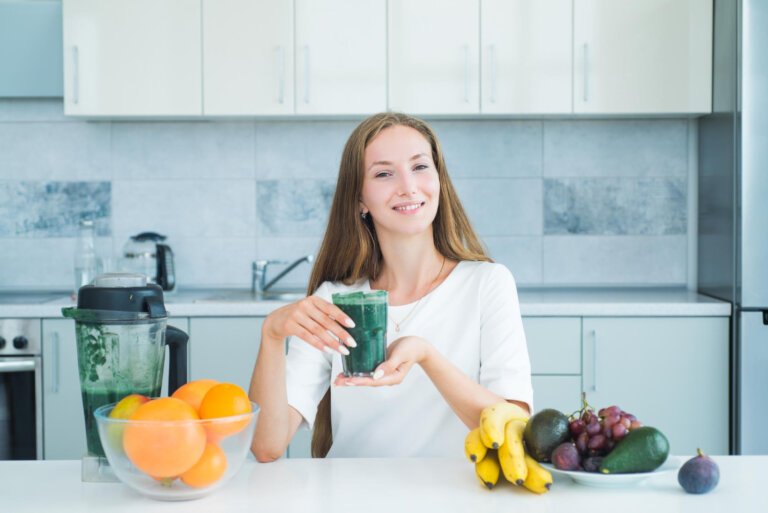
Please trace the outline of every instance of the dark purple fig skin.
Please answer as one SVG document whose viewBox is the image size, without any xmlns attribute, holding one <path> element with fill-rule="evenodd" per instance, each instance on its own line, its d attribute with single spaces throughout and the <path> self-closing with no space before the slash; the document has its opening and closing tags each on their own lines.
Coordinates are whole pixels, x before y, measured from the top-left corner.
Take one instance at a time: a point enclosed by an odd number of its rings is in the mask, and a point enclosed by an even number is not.
<svg viewBox="0 0 768 513">
<path fill-rule="evenodd" d="M 699 449 L 698 455 L 685 462 L 678 472 L 678 482 L 687 493 L 696 494 L 703 494 L 708 492 L 715 488 L 719 481 L 719 468 L 715 462 L 707 456 Z"/>
<path fill-rule="evenodd" d="M 595 473 L 599 471 L 600 466 L 602 463 L 603 457 L 599 456 L 591 456 L 584 459 L 583 463 L 583 467 L 586 472 L 590 472 Z"/>
<path fill-rule="evenodd" d="M 551 459 L 554 467 L 560 470 L 572 471 L 573 470 L 581 470 L 581 459 L 578 451 L 574 443 L 568 442 L 564 442 L 556 447 L 551 454 Z"/>
</svg>

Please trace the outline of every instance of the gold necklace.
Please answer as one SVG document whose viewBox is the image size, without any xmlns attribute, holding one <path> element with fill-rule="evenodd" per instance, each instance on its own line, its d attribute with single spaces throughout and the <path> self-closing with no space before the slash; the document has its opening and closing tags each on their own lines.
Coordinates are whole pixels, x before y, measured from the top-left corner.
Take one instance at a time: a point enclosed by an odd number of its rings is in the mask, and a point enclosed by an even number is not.
<svg viewBox="0 0 768 513">
<path fill-rule="evenodd" d="M 441 266 L 440 270 L 435 278 L 431 283 L 429 288 L 427 292 L 418 300 L 414 306 L 402 320 L 398 322 L 390 315 L 390 317 L 395 326 L 395 331 L 399 333 L 400 331 L 400 326 L 405 323 L 418 307 L 421 302 L 431 291 L 434 285 L 437 281 L 441 275 L 446 261 L 446 257 L 444 256 Z"/>
</svg>

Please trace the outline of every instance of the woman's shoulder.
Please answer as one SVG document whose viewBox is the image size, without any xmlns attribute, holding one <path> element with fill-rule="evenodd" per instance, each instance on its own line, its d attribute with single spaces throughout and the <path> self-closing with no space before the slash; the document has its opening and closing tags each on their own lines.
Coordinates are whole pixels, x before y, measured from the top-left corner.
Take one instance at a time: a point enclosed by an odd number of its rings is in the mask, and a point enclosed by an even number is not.
<svg viewBox="0 0 768 513">
<path fill-rule="evenodd" d="M 510 270 L 504 265 L 500 263 L 488 261 L 460 261 L 460 268 L 464 270 L 462 273 L 466 279 L 489 281 L 495 281 L 499 280 L 514 283 L 514 278 Z"/>
</svg>

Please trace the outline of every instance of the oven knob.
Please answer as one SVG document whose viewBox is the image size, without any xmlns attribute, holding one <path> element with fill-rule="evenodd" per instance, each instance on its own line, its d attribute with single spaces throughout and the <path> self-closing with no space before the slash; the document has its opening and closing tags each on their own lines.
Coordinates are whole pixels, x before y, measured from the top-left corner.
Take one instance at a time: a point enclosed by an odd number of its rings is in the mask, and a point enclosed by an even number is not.
<svg viewBox="0 0 768 513">
<path fill-rule="evenodd" d="M 27 348 L 29 343 L 27 338 L 23 336 L 18 336 L 13 339 L 13 344 L 16 349 L 19 350 Z"/>
<path fill-rule="evenodd" d="M 6 342 L 5 338 L 0 336 L 0 349 L 3 349 L 5 347 L 6 343 Z"/>
</svg>

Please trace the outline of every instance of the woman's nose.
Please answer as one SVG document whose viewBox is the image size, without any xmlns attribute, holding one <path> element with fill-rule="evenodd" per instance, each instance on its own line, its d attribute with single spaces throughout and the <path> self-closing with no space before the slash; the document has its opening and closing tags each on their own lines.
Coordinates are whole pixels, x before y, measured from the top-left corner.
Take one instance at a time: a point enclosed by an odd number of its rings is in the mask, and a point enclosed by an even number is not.
<svg viewBox="0 0 768 513">
<path fill-rule="evenodd" d="M 402 196 L 413 195 L 416 191 L 416 181 L 409 169 L 407 169 L 402 172 L 398 173 L 399 178 L 398 185 L 398 195 Z"/>
</svg>

